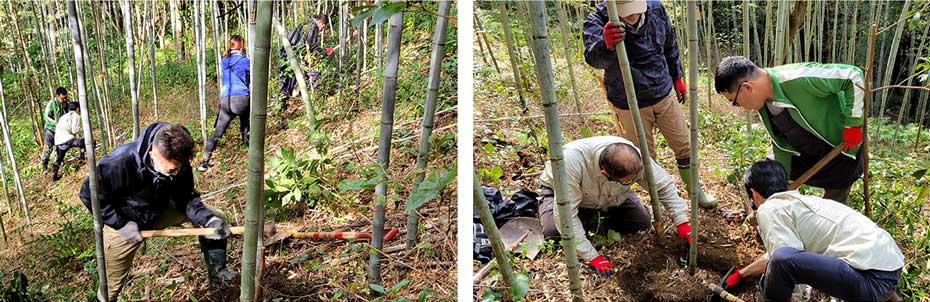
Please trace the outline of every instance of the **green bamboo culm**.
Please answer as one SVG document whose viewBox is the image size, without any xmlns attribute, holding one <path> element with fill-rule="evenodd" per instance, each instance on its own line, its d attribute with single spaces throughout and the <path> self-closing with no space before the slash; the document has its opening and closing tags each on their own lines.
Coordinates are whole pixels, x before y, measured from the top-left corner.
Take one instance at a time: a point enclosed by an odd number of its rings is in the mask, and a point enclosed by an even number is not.
<svg viewBox="0 0 930 302">
<path fill-rule="evenodd" d="M 85 151 L 88 175 L 88 179 L 95 236 L 95 244 L 98 279 L 98 299 L 102 301 L 108 301 L 108 293 L 103 243 L 102 228 L 99 200 L 97 194 L 98 184 L 92 128 L 89 115 L 86 92 L 86 84 L 84 70 L 84 48 L 81 33 L 78 24 L 76 3 L 72 0 L 67 2 L 68 16 L 72 35 L 78 92 L 80 107 L 81 120 L 85 144 Z"/>
<path fill-rule="evenodd" d="M 529 20 L 532 26 L 532 41 L 531 46 L 534 50 L 535 67 L 540 86 L 540 91 L 545 118 L 549 152 L 549 160 L 556 186 L 555 190 L 557 206 L 562 233 L 561 245 L 566 258 L 566 262 L 573 301 L 578 302 L 585 301 L 580 277 L 579 264 L 576 248 L 576 240 L 573 235 L 571 219 L 571 207 L 565 197 L 568 187 L 564 165 L 563 144 L 559 118 L 558 105 L 556 98 L 547 28 L 547 19 L 545 1 L 532 1 L 530 5 Z"/>
<path fill-rule="evenodd" d="M 0 81 L 0 103 L 3 111 L 0 115 L 0 127 L 2 127 L 3 138 L 5 146 L 6 155 L 9 162 L 17 197 L 20 203 L 26 219 L 27 225 L 31 224 L 31 219 L 22 184 L 13 150 L 9 125 L 9 123 L 5 102 L 5 96 L 3 90 L 2 81 Z M 12 212 L 12 207 L 10 207 L 10 211 Z"/>
<path fill-rule="evenodd" d="M 516 56 L 517 54 L 514 44 L 506 8 L 505 3 L 502 1 L 497 3 L 498 5 L 501 23 L 504 34 L 504 40 L 510 60 L 512 70 L 515 84 L 519 98 L 521 108 L 525 114 L 527 108 L 522 85 L 522 78 Z"/>
<path fill-rule="evenodd" d="M 123 22 L 125 34 L 125 41 L 127 53 L 131 104 L 131 112 L 133 120 L 132 136 L 132 140 L 134 140 L 138 137 L 140 129 L 139 122 L 138 84 L 136 83 L 135 68 L 135 60 L 132 31 L 133 26 L 132 25 L 131 4 L 129 0 L 120 0 L 120 4 L 123 16 Z"/>
<path fill-rule="evenodd" d="M 316 120 L 314 110 L 311 103 L 310 96 L 308 91 L 304 73 L 301 68 L 297 57 L 288 39 L 288 35 L 285 29 L 278 21 L 277 17 L 274 17 L 273 21 L 273 26 L 287 55 L 288 62 L 295 77 L 301 93 L 301 98 L 304 103 L 310 131 L 315 131 L 316 127 Z"/>
<path fill-rule="evenodd" d="M 776 29 L 774 45 L 774 56 L 773 66 L 778 66 L 785 63 L 787 35 L 786 29 L 788 28 L 788 17 L 789 3 L 785 0 L 778 0 L 776 24 Z"/>
<path fill-rule="evenodd" d="M 699 171 L 698 148 L 698 112 L 697 108 L 698 104 L 697 96 L 698 78 L 698 62 L 697 53 L 688 51 L 688 60 L 689 101 L 690 121 L 690 142 L 692 147 L 690 151 L 690 166 L 695 173 L 690 173 L 690 179 L 682 181 L 688 181 L 691 188 L 698 188 L 699 184 L 697 171 Z M 698 194 L 699 190 L 690 190 L 689 194 L 689 198 L 691 202 L 691 217 L 690 221 L 691 227 L 691 240 L 689 252 L 689 273 L 693 275 L 696 267 L 697 257 L 697 246 L 699 230 L 698 209 Z M 696 18 L 697 14 L 696 2 L 692 1 L 687 1 L 688 32 L 688 49 L 697 49 L 698 45 L 697 22 Z M 748 23 L 744 17 L 744 50 L 748 55 Z M 744 0 L 744 16 L 747 14 L 748 3 Z"/>
<path fill-rule="evenodd" d="M 882 86 L 886 86 L 890 85 L 894 75 L 895 62 L 897 57 L 897 53 L 904 27 L 907 22 L 902 22 L 907 16 L 908 10 L 912 0 L 906 0 L 902 8 L 895 30 L 894 36 L 892 40 L 887 62 L 883 76 Z M 877 124 L 876 135 L 875 139 L 880 139 L 882 126 L 885 122 L 883 120 L 886 106 L 885 106 L 889 96 L 889 89 L 885 89 L 881 92 L 882 95 L 878 113 L 880 122 Z"/>
<path fill-rule="evenodd" d="M 654 175 L 652 170 L 653 166 L 651 163 L 652 159 L 648 146 L 636 96 L 634 89 L 624 89 L 631 114 L 633 118 L 642 160 L 643 160 L 644 175 L 648 185 L 648 190 L 650 194 L 653 217 L 653 226 L 658 239 L 662 240 L 663 228 L 658 200 L 658 195 L 655 185 Z M 631 74 L 630 65 L 625 46 L 623 42 L 617 44 L 616 51 L 622 76 L 624 83 L 624 87 L 635 87 Z M 613 24 L 621 24 L 619 18 L 615 0 L 610 0 L 606 2 L 609 19 Z M 694 33 L 695 38 L 698 34 Z"/>
<path fill-rule="evenodd" d="M 393 129 L 395 100 L 397 85 L 399 58 L 403 26 L 403 11 L 391 15 L 389 26 L 387 53 L 387 58 L 384 70 L 384 79 L 382 103 L 382 108 L 378 154 L 378 175 L 379 181 L 375 189 L 374 210 L 372 224 L 372 231 L 371 248 L 369 263 L 368 284 L 380 285 L 381 277 L 380 267 L 381 251 L 383 244 L 383 240 L 385 213 L 385 205 L 387 197 L 387 172 L 390 162 L 391 140 Z"/>
<path fill-rule="evenodd" d="M 575 78 L 575 74 L 573 66 L 572 51 L 576 48 L 572 48 L 569 39 L 571 32 L 567 24 L 568 20 L 569 20 L 565 12 L 560 3 L 556 3 L 557 14 L 560 20 L 559 24 L 561 32 L 560 34 L 568 71 L 569 71 L 569 76 L 576 113 L 581 113 L 582 111 L 577 89 Z"/>
<path fill-rule="evenodd" d="M 499 229 L 496 225 L 487 200 L 483 193 L 481 185 L 476 175 L 473 173 L 473 182 L 474 206 L 490 242 L 497 266 L 500 273 L 507 288 L 517 283 L 510 261 L 510 256 L 502 241 Z M 508 295 L 510 291 L 505 291 Z"/>
<path fill-rule="evenodd" d="M 251 72 L 253 85 L 250 96 L 250 132 L 247 175 L 247 198 L 245 224 L 245 232 L 243 242 L 242 268 L 240 301 L 254 301 L 255 297 L 256 270 L 258 238 L 261 228 L 259 222 L 263 207 L 265 135 L 271 40 L 271 25 L 273 1 L 258 1 L 254 17 L 250 17 L 250 23 L 255 23 L 254 29 L 253 58 Z"/>
<path fill-rule="evenodd" d="M 450 1 L 440 1 L 438 5 L 436 28 L 433 37 L 429 79 L 424 107 L 421 135 L 419 141 L 415 172 L 417 173 L 411 188 L 416 189 L 425 178 L 426 166 L 429 160 L 430 144 L 434 123 L 434 118 L 442 65 L 445 54 L 445 43 L 447 35 L 448 19 L 444 17 L 449 14 L 452 5 Z M 410 250 L 414 248 L 417 242 L 417 237 L 419 222 L 419 215 L 414 208 L 408 208 L 406 244 L 406 249 Z"/>
<path fill-rule="evenodd" d="M 200 120 L 202 139 L 205 143 L 208 136 L 206 118 L 207 120 L 206 97 L 206 77 L 205 34 L 203 28 L 203 1 L 195 1 L 193 5 L 194 9 L 193 11 L 195 51 L 197 65 L 198 85 L 198 94 L 200 113 Z"/>
<path fill-rule="evenodd" d="M 742 0 L 742 22 L 743 44 L 743 56 L 750 58 L 750 45 L 749 38 L 750 34 L 749 27 L 749 0 Z M 750 110 L 745 110 L 746 120 L 746 132 L 747 134 L 751 132 L 752 120 L 752 114 Z M 696 75 L 694 75 L 695 79 L 693 82 L 689 79 L 689 84 L 693 91 L 690 92 L 692 96 L 696 96 L 696 85 L 698 84 L 696 80 Z M 694 18 L 689 12 L 689 27 L 690 25 L 690 19 Z M 689 64 L 691 64 L 690 59 L 690 53 L 689 56 Z M 694 25 L 696 26 L 696 20 Z M 689 43 L 689 49 L 691 46 Z M 693 143 L 692 146 L 696 146 Z M 695 159 L 695 156 L 691 157 Z M 690 8 L 690 2 L 689 5 L 689 10 Z"/>
</svg>

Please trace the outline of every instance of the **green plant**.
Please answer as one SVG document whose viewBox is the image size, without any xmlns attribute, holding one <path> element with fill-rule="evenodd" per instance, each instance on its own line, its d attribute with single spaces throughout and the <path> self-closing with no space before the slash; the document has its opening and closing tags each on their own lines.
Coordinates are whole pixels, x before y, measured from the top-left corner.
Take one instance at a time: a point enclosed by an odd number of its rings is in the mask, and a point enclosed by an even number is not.
<svg viewBox="0 0 930 302">
<path fill-rule="evenodd" d="M 331 159 L 324 154 L 317 158 L 308 159 L 304 158 L 298 158 L 293 148 L 285 147 L 276 150 L 275 156 L 268 158 L 269 168 L 275 175 L 266 180 L 266 187 L 265 202 L 267 206 L 277 208 L 287 206 L 292 203 L 301 202 L 313 207 L 322 206 L 328 207 L 332 205 L 333 200 L 340 197 L 336 189 L 336 179 L 338 170 Z"/>
</svg>

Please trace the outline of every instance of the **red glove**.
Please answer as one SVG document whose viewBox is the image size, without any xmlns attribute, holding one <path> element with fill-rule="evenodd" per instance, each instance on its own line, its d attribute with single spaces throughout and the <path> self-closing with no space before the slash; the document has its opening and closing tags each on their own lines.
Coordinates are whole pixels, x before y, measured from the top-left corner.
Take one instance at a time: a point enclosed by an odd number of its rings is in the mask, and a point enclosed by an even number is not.
<svg viewBox="0 0 930 302">
<path fill-rule="evenodd" d="M 325 48 L 325 51 L 327 55 L 332 55 L 334 51 L 334 49 L 332 48 Z"/>
<path fill-rule="evenodd" d="M 678 99 L 679 103 L 684 103 L 686 95 L 687 90 L 682 78 L 679 78 L 674 81 L 674 88 L 676 92 Z"/>
<path fill-rule="evenodd" d="M 724 277 L 725 279 L 724 289 L 728 289 L 732 287 L 737 285 L 740 281 L 742 277 L 740 270 L 735 270 L 734 272 Z"/>
<path fill-rule="evenodd" d="M 844 150 L 848 150 L 854 148 L 862 143 L 862 136 L 861 125 L 856 127 L 852 127 L 844 128 L 842 132 L 843 142 L 844 146 Z"/>
<path fill-rule="evenodd" d="M 597 273 L 605 277 L 610 277 L 613 271 L 613 267 L 609 260 L 602 256 L 598 255 L 589 262 L 589 266 Z"/>
<path fill-rule="evenodd" d="M 681 224 L 677 226 L 677 231 L 679 239 L 684 242 L 690 246 L 691 241 L 691 237 L 690 235 L 691 229 L 690 224 L 687 222 Z"/>
<path fill-rule="evenodd" d="M 615 51 L 615 45 L 618 43 L 623 41 L 624 31 L 621 27 L 616 25 L 609 21 L 603 28 L 603 34 L 605 42 L 607 49 L 611 51 Z"/>
</svg>

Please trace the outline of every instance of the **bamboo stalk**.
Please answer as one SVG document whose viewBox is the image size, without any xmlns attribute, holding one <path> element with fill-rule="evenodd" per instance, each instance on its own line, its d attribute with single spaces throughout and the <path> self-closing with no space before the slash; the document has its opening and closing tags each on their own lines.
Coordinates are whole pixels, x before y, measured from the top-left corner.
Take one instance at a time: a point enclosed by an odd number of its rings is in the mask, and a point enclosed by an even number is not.
<svg viewBox="0 0 930 302">
<path fill-rule="evenodd" d="M 310 130 L 313 131 L 316 129 L 316 120 L 314 110 L 310 99 L 310 95 L 308 90 L 304 72 L 301 68 L 297 57 L 288 39 L 287 33 L 284 27 L 277 21 L 277 17 L 274 17 L 272 23 L 280 39 L 280 42 L 284 48 L 291 68 L 301 93 L 301 98 L 305 106 L 305 110 L 309 125 Z"/>
<path fill-rule="evenodd" d="M 473 19 L 477 30 L 476 34 L 478 35 L 479 45 L 481 45 L 482 40 L 484 44 L 484 49 L 491 59 L 491 62 L 498 74 L 502 74 L 493 51 L 490 44 L 479 17 L 479 8 L 475 7 L 475 13 Z M 484 56 L 481 57 L 484 58 Z"/>
<path fill-rule="evenodd" d="M 271 25 L 273 2 L 269 1 L 260 1 L 254 14 L 250 15 L 249 22 L 256 40 L 253 42 L 254 50 L 251 71 L 252 81 L 250 115 L 250 128 L 247 195 L 245 225 L 246 229 L 243 241 L 242 269 L 240 301 L 247 302 L 256 301 L 256 266 L 258 253 L 259 235 L 263 228 L 260 222 L 263 207 L 265 134 L 268 90 L 269 71 L 271 40 Z"/>
<path fill-rule="evenodd" d="M 559 3 L 556 3 L 557 13 L 560 20 L 559 24 L 561 31 L 560 35 L 564 52 L 566 62 L 569 73 L 569 77 L 572 90 L 572 95 L 575 106 L 575 111 L 579 113 L 582 111 L 581 103 L 579 99 L 577 85 L 576 86 L 574 67 L 572 56 L 572 48 L 569 42 L 570 31 L 568 29 L 567 23 L 569 19 Z M 588 123 L 585 119 L 585 125 Z"/>
<path fill-rule="evenodd" d="M 17 196 L 21 204 L 21 208 L 23 211 L 27 221 L 27 225 L 31 225 L 31 218 L 30 218 L 28 206 L 25 199 L 25 194 L 22 185 L 17 164 L 13 150 L 13 146 L 11 141 L 9 123 L 3 90 L 2 80 L 0 82 L 0 103 L 3 111 L 0 115 L 0 124 L 3 135 L 8 160 L 9 160 Z"/>
<path fill-rule="evenodd" d="M 505 247 L 501 238 L 501 234 L 495 222 L 477 176 L 473 173 L 473 190 L 474 198 L 473 202 L 474 206 L 490 242 L 495 259 L 491 260 L 497 262 L 498 269 L 507 288 L 509 288 L 518 282 L 515 276 L 511 265 L 509 252 Z M 510 292 L 506 291 L 509 297 Z"/>
<path fill-rule="evenodd" d="M 888 86 L 894 76 L 893 71 L 895 66 L 896 54 L 900 43 L 900 39 L 904 28 L 905 22 L 899 22 L 905 19 L 912 0 L 906 0 L 902 8 L 898 21 L 893 38 L 892 39 L 890 51 L 885 68 L 884 76 L 882 84 L 884 86 Z M 888 92 L 884 91 L 881 98 L 881 102 L 879 106 L 879 120 L 884 118 L 885 107 L 888 97 Z M 880 138 L 882 125 L 886 121 L 881 121 L 877 126 L 878 139 Z"/>
<path fill-rule="evenodd" d="M 643 173 L 647 182 L 651 200 L 654 230 L 659 241 L 662 241 L 664 228 L 661 219 L 658 194 L 655 185 L 651 153 L 649 149 L 635 91 L 634 89 L 624 89 L 631 114 L 633 118 L 636 133 L 644 169 Z M 620 70 L 624 83 L 624 87 L 635 87 L 631 73 L 629 60 L 627 54 L 626 48 L 624 43 L 618 43 L 616 47 L 617 57 L 619 62 Z M 616 24 L 620 24 L 619 18 L 614 0 L 606 1 L 610 22 Z"/>
<path fill-rule="evenodd" d="M 158 108 L 157 79 L 156 72 L 155 47 L 154 41 L 155 37 L 153 26 L 152 22 L 155 16 L 154 12 L 155 8 L 148 11 L 149 1 L 145 1 L 145 5 L 148 17 L 146 20 L 145 24 L 148 34 L 148 58 L 152 83 L 152 93 L 154 117 L 155 121 L 159 121 Z M 217 62 L 217 79 L 221 78 L 219 70 L 219 59 Z"/>
<path fill-rule="evenodd" d="M 497 2 L 502 28 L 504 32 L 504 41 L 507 49 L 511 64 L 512 71 L 514 76 L 515 87 L 519 97 L 520 105 L 524 113 L 527 111 L 527 107 L 522 85 L 523 81 L 517 60 L 516 56 L 517 54 L 514 44 L 506 8 L 505 7 L 505 2 Z"/>
<path fill-rule="evenodd" d="M 32 134 L 34 140 L 37 145 L 42 146 L 44 145 L 44 140 L 41 140 L 43 127 L 41 124 L 42 119 L 37 119 L 37 115 L 41 115 L 36 108 L 37 99 L 34 94 L 33 91 L 32 79 L 37 79 L 38 77 L 33 67 L 30 53 L 29 53 L 25 44 L 25 40 L 19 26 L 17 11 L 18 10 L 14 7 L 15 1 L 9 1 L 8 4 L 9 13 L 12 17 L 14 27 L 22 53 L 26 59 L 26 71 L 28 74 L 27 85 L 23 88 L 29 93 L 29 99 L 27 100 L 29 107 L 29 115 L 35 131 Z M 54 98 L 54 94 L 50 97 Z"/>
<path fill-rule="evenodd" d="M 86 93 L 86 83 L 84 73 L 84 47 L 78 21 L 76 5 L 75 1 L 70 0 L 67 4 L 73 43 L 74 57 L 76 68 L 76 75 L 78 90 L 78 97 L 81 109 L 80 111 L 85 145 L 85 150 L 91 206 L 94 224 L 96 259 L 98 278 L 98 297 L 102 297 L 104 301 L 108 301 L 108 290 L 103 234 L 99 200 L 97 193 L 98 180 L 96 173 L 96 160 L 93 139 L 93 133 L 89 114 Z"/>
<path fill-rule="evenodd" d="M 690 165 L 693 172 L 688 180 L 683 181 L 690 181 L 690 188 L 699 188 L 698 174 L 699 168 L 698 148 L 699 144 L 698 137 L 698 112 L 697 107 L 699 102 L 697 98 L 698 76 L 698 60 L 696 52 L 688 52 L 688 74 L 690 101 L 689 99 L 690 123 L 690 143 L 692 147 L 690 151 Z M 699 233 L 698 204 L 698 190 L 694 189 L 689 192 L 691 204 L 691 239 L 689 251 L 689 274 L 694 275 L 697 262 L 697 245 Z M 697 35 L 697 9 L 695 1 L 688 1 L 687 5 L 688 27 L 688 47 L 696 50 L 698 46 Z M 748 41 L 748 1 L 743 0 L 743 13 L 744 53 L 748 55 L 749 50 Z M 652 196 L 654 209 L 656 205 L 656 196 Z M 638 135 L 641 130 L 641 126 L 637 128 Z M 644 141 L 644 137 L 640 137 L 640 141 Z M 644 166 L 652 166 L 645 162 Z M 655 216 L 656 221 L 661 217 Z M 749 128 L 747 124 L 747 134 Z M 653 186 L 651 181 L 649 186 Z M 649 157 L 644 156 L 647 160 Z"/>
<path fill-rule="evenodd" d="M 372 247 L 369 260 L 368 283 L 380 285 L 381 275 L 380 265 L 381 255 L 380 251 L 383 247 L 383 234 L 385 219 L 385 205 L 387 197 L 387 180 L 390 161 L 391 139 L 393 131 L 395 102 L 397 83 L 399 58 L 403 26 L 403 11 L 391 15 L 389 23 L 388 50 L 386 63 L 384 71 L 384 82 L 382 100 L 382 108 L 378 156 L 378 176 L 380 180 L 375 189 L 375 196 L 372 234 L 373 238 L 371 242 Z"/>
<path fill-rule="evenodd" d="M 866 217 L 871 217 L 869 181 L 869 159 L 868 148 L 870 140 L 868 125 L 872 98 L 873 94 L 871 88 L 872 81 L 866 81 L 864 90 L 867 92 L 864 97 L 864 103 L 863 124 L 862 129 L 863 133 L 862 154 L 864 157 L 864 171 L 862 177 L 863 181 L 864 201 L 864 213 Z M 875 43 L 877 36 L 877 24 L 871 24 L 871 33 L 869 37 L 869 43 L 867 65 L 864 79 L 870 79 L 873 70 L 875 51 Z"/>
<path fill-rule="evenodd" d="M 140 128 L 139 123 L 138 87 L 136 82 L 135 67 L 135 60 L 133 40 L 132 29 L 132 17 L 129 0 L 120 0 L 120 4 L 122 11 L 126 45 L 126 50 L 128 62 L 129 79 L 131 103 L 131 111 L 133 122 L 132 139 L 135 140 L 139 135 Z"/>
<path fill-rule="evenodd" d="M 93 17 L 95 24 L 95 34 L 98 35 L 97 43 L 98 61 L 100 65 L 100 69 L 101 85 L 103 89 L 103 96 L 105 127 L 105 131 L 107 134 L 108 145 L 110 146 L 114 145 L 114 138 L 112 134 L 112 130 L 110 116 L 110 99 L 107 76 L 108 72 L 105 64 L 106 60 L 104 58 L 104 41 L 106 37 L 105 27 L 101 27 L 102 12 L 101 14 L 102 5 L 96 5 L 91 7 L 93 8 Z"/>
<path fill-rule="evenodd" d="M 426 167 L 429 161 L 430 143 L 434 124 L 433 122 L 438 94 L 442 63 L 445 55 L 445 43 L 447 36 L 448 19 L 442 16 L 448 15 L 451 7 L 451 1 L 440 1 L 437 12 L 441 17 L 437 17 L 436 26 L 433 37 L 429 76 L 426 98 L 424 102 L 422 127 L 419 142 L 415 170 L 417 174 L 414 180 L 412 188 L 417 188 L 425 178 Z M 414 208 L 408 208 L 406 243 L 406 249 L 411 250 L 416 246 L 419 221 L 419 215 Z"/>
</svg>

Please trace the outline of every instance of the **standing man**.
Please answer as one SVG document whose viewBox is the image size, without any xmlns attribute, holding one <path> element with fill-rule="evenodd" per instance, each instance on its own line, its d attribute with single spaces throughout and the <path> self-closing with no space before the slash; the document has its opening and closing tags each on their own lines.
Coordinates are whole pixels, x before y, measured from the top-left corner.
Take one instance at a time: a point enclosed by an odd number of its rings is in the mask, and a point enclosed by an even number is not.
<svg viewBox="0 0 930 302">
<path fill-rule="evenodd" d="M 893 237 L 865 216 L 842 204 L 814 196 L 803 195 L 796 191 L 787 189 L 787 172 L 777 161 L 766 160 L 754 163 L 744 176 L 744 185 L 757 213 L 759 228 L 766 252 L 751 264 L 724 277 L 726 289 L 734 286 L 746 278 L 762 274 L 761 292 L 768 301 L 789 301 L 793 290 L 797 284 L 806 284 L 822 292 L 845 301 L 895 301 L 898 280 L 902 271 L 904 256 L 896 244 Z"/>
<path fill-rule="evenodd" d="M 571 208 L 571 230 L 576 242 L 577 255 L 599 274 L 609 277 L 613 271 L 613 266 L 607 258 L 599 254 L 586 236 L 587 232 L 604 233 L 611 229 L 623 235 L 649 229 L 651 220 L 650 216 L 630 187 L 634 182 L 645 188 L 648 186 L 643 173 L 644 160 L 640 156 L 639 150 L 629 141 L 620 137 L 602 136 L 576 140 L 564 145 L 564 164 L 568 187 L 564 195 Z M 677 188 L 667 173 L 653 159 L 647 159 L 653 168 L 659 200 L 671 215 L 679 238 L 684 243 L 690 244 L 690 228 L 687 203 L 678 195 Z M 559 214 L 556 204 L 554 188 L 557 188 L 549 161 L 540 179 L 541 189 L 539 216 L 545 238 L 555 238 L 567 230 L 561 230 Z"/>
<path fill-rule="evenodd" d="M 333 48 L 320 48 L 320 32 L 325 28 L 326 22 L 326 16 L 321 14 L 313 17 L 312 22 L 308 28 L 308 32 L 304 33 L 304 28 L 306 24 L 300 24 L 289 33 L 288 39 L 295 51 L 302 48 L 297 47 L 306 44 L 306 55 L 324 52 L 327 55 L 332 55 L 334 51 Z M 290 66 L 287 62 L 287 54 L 283 47 L 279 51 L 279 55 L 284 62 L 279 67 L 279 81 L 281 86 L 280 107 L 280 111 L 283 112 L 287 110 L 287 102 L 294 90 L 296 83 L 295 73 L 303 71 L 295 71 L 289 70 Z M 306 73 L 308 79 L 307 83 L 314 92 L 316 91 L 316 80 L 320 74 L 318 71 L 311 71 Z M 302 58 L 301 52 L 295 54 Z"/>
<path fill-rule="evenodd" d="M 794 181 L 837 146 L 842 145 L 845 150 L 805 183 L 825 190 L 822 197 L 846 204 L 852 184 L 863 174 L 863 160 L 861 148 L 864 100 L 864 85 L 862 72 L 858 67 L 840 64 L 800 63 L 762 69 L 743 56 L 732 56 L 723 59 L 718 66 L 715 77 L 715 90 L 729 100 L 732 105 L 757 111 L 772 139 L 774 159 L 786 167 L 790 179 Z"/>
<path fill-rule="evenodd" d="M 42 164 L 43 172 L 48 170 L 49 157 L 55 148 L 55 136 L 56 124 L 58 120 L 64 113 L 68 103 L 67 90 L 61 86 L 56 89 L 55 97 L 47 102 L 43 113 L 44 127 L 43 139 Z"/>
<path fill-rule="evenodd" d="M 79 103 L 75 102 L 69 102 L 67 106 L 68 112 L 57 121 L 54 140 L 56 155 L 56 159 L 52 166 L 52 174 L 51 178 L 54 182 L 60 179 L 58 172 L 60 167 L 63 162 L 68 150 L 72 148 L 79 148 L 81 154 L 84 154 L 85 141 L 82 137 L 82 129 Z"/>
<path fill-rule="evenodd" d="M 212 287 L 234 279 L 236 272 L 226 269 L 226 238 L 231 234 L 222 213 L 204 204 L 195 188 L 190 161 L 194 154 L 194 140 L 183 125 L 158 122 L 148 125 L 136 140 L 122 145 L 100 159 L 97 166 L 98 183 L 97 192 L 103 229 L 106 269 L 110 301 L 116 301 L 119 292 L 125 286 L 134 256 L 143 241 L 140 230 L 155 230 L 190 222 L 208 228 L 216 228 L 212 235 L 197 238 L 207 266 L 207 276 Z M 91 209 L 91 200 L 88 180 L 84 180 L 79 196 L 87 208 Z"/>
<path fill-rule="evenodd" d="M 683 103 L 686 98 L 686 92 L 675 33 L 665 9 L 658 0 L 622 0 L 617 3 L 620 24 L 609 23 L 605 1 L 597 6 L 597 10 L 586 18 L 584 25 L 585 60 L 591 67 L 604 70 L 604 86 L 616 118 L 620 121 L 623 137 L 637 145 L 638 141 L 620 70 L 616 53 L 616 44 L 623 42 L 629 57 L 631 74 L 649 150 L 655 159 L 654 131 L 658 128 L 674 152 L 679 172 L 689 192 L 697 190 L 698 204 L 706 209 L 716 207 L 716 198 L 705 195 L 699 183 L 697 188 L 690 188 L 690 138 L 684 115 L 676 102 Z"/>
</svg>

